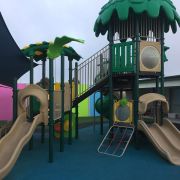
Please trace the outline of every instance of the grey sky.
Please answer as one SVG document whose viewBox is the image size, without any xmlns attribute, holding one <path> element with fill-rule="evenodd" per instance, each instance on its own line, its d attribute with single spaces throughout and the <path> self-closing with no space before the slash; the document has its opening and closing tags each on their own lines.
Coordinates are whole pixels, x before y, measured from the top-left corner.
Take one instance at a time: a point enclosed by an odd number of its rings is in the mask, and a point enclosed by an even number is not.
<svg viewBox="0 0 180 180">
<path fill-rule="evenodd" d="M 72 43 L 71 45 L 81 54 L 84 60 L 99 50 L 107 44 L 106 36 L 101 36 L 98 38 L 95 37 L 93 30 L 94 23 L 96 19 L 101 8 L 109 0 L 89 0 L 91 1 L 85 0 L 41 0 L 0 0 L 1 5 L 0 9 L 8 27 L 12 35 L 19 46 L 21 48 L 29 43 L 33 43 L 41 41 L 52 41 L 57 36 L 68 35 L 76 38 L 80 38 L 85 40 L 85 44 Z M 170 32 L 166 36 L 166 45 L 171 47 L 167 55 L 169 60 L 165 65 L 165 75 L 169 75 L 180 74 L 180 31 L 178 28 L 178 32 L 174 35 Z M 35 70 L 36 81 L 41 78 L 40 67 Z M 57 60 L 56 65 L 56 80 L 59 81 L 59 63 Z M 180 13 L 180 0 L 173 0 L 178 12 Z M 24 81 L 28 82 L 28 75 L 25 75 L 20 82 Z M 66 69 L 67 71 L 67 64 Z"/>
</svg>

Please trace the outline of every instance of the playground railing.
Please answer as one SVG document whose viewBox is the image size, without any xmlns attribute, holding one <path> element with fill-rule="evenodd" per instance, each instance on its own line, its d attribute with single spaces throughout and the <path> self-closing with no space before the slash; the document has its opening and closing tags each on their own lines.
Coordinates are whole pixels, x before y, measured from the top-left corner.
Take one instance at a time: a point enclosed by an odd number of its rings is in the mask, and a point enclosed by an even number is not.
<svg viewBox="0 0 180 180">
<path fill-rule="evenodd" d="M 80 64 L 73 70 L 74 72 L 75 78 L 75 82 L 77 82 L 78 86 L 78 92 L 75 97 L 79 97 L 80 96 L 96 85 L 98 83 L 108 76 L 109 62 L 109 44 L 92 56 L 85 61 Z"/>
</svg>

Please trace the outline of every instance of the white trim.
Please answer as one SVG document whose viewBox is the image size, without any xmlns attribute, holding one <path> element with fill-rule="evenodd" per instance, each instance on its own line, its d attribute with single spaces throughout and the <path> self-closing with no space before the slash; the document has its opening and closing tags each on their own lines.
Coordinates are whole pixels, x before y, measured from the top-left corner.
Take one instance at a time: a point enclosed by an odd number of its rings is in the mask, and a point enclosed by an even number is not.
<svg viewBox="0 0 180 180">
<path fill-rule="evenodd" d="M 168 80 L 166 81 L 165 79 L 164 86 L 167 87 L 175 87 L 179 86 L 180 88 L 180 80 Z M 141 81 L 139 86 L 141 89 L 150 88 L 155 88 L 156 83 L 155 82 L 154 80 L 154 84 L 151 80 L 150 82 L 146 81 L 148 82 L 144 82 L 142 83 Z"/>
</svg>

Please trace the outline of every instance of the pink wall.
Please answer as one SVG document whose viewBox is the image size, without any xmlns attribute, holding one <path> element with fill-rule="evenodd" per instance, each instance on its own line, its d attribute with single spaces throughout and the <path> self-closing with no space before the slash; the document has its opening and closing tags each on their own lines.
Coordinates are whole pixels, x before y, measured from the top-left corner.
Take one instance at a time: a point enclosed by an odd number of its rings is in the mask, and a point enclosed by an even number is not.
<svg viewBox="0 0 180 180">
<path fill-rule="evenodd" d="M 13 109 L 12 93 L 12 88 L 8 87 L 9 86 L 0 85 L 0 121 L 2 120 L 11 121 L 12 119 L 13 111 L 12 107 Z M 24 84 L 18 84 L 18 89 L 23 89 L 26 85 Z"/>
</svg>

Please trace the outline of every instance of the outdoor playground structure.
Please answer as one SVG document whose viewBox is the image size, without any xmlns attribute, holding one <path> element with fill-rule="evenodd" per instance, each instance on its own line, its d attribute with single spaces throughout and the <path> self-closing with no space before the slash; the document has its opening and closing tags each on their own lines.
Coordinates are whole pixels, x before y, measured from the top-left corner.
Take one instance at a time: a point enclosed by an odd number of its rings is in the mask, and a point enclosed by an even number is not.
<svg viewBox="0 0 180 180">
<path fill-rule="evenodd" d="M 121 157 L 124 153 L 132 137 L 138 142 L 138 132 L 142 131 L 150 140 L 163 157 L 167 159 L 173 164 L 180 165 L 180 133 L 172 123 L 168 119 L 163 116 L 169 112 L 169 106 L 164 94 L 164 64 L 166 60 L 165 52 L 166 48 L 164 44 L 164 33 L 169 31 L 170 26 L 174 34 L 177 30 L 177 22 L 180 27 L 180 18 L 175 8 L 170 0 L 147 1 L 126 1 L 111 0 L 102 8 L 96 21 L 94 28 L 96 36 L 107 34 L 109 44 L 85 61 L 79 64 L 76 62 L 73 68 L 73 60 L 78 60 L 81 58 L 72 47 L 64 46 L 72 41 L 83 42 L 82 40 L 66 37 L 56 38 L 53 43 L 45 42 L 30 45 L 22 50 L 25 56 L 29 58 L 30 80 L 30 85 L 23 90 L 17 91 L 17 76 L 12 76 L 11 83 L 14 79 L 13 101 L 14 105 L 13 114 L 14 124 L 9 132 L 0 141 L 0 174 L 1 178 L 5 177 L 14 165 L 24 145 L 30 140 L 30 148 L 32 148 L 33 134 L 36 127 L 41 124 L 42 128 L 42 142 L 44 142 L 44 125 L 49 125 L 49 162 L 53 162 L 53 136 L 54 120 L 59 121 L 61 126 L 60 137 L 60 151 L 64 152 L 64 121 L 65 113 L 69 112 L 68 135 L 68 143 L 72 144 L 72 108 L 75 107 L 75 138 L 78 138 L 78 104 L 92 94 L 98 91 L 101 93 L 100 98 L 96 103 L 95 106 L 100 115 L 100 121 L 101 133 L 103 133 L 103 118 L 106 117 L 109 121 L 109 130 L 99 147 L 98 152 L 109 155 Z M 60 56 L 61 58 L 61 81 L 58 102 L 55 104 L 54 80 L 53 73 L 53 60 Z M 145 94 L 139 97 L 139 81 L 146 78 L 153 78 L 156 85 L 156 92 Z M 42 84 L 38 85 L 33 85 L 33 69 L 36 65 L 34 61 L 42 61 Z M 65 56 L 68 56 L 69 66 L 69 86 L 66 90 L 64 79 L 64 66 Z M 49 81 L 48 90 L 45 90 L 45 62 L 49 60 Z M 34 118 L 33 109 L 33 100 L 32 96 L 36 97 L 40 101 L 39 112 Z M 58 117 L 54 118 L 55 112 L 55 108 L 58 112 Z M 74 95 L 76 97 L 72 98 L 73 91 L 72 88 L 74 82 Z M 29 97 L 28 107 L 25 100 Z M 131 97 L 126 97 L 126 93 L 130 93 Z"/>
</svg>

